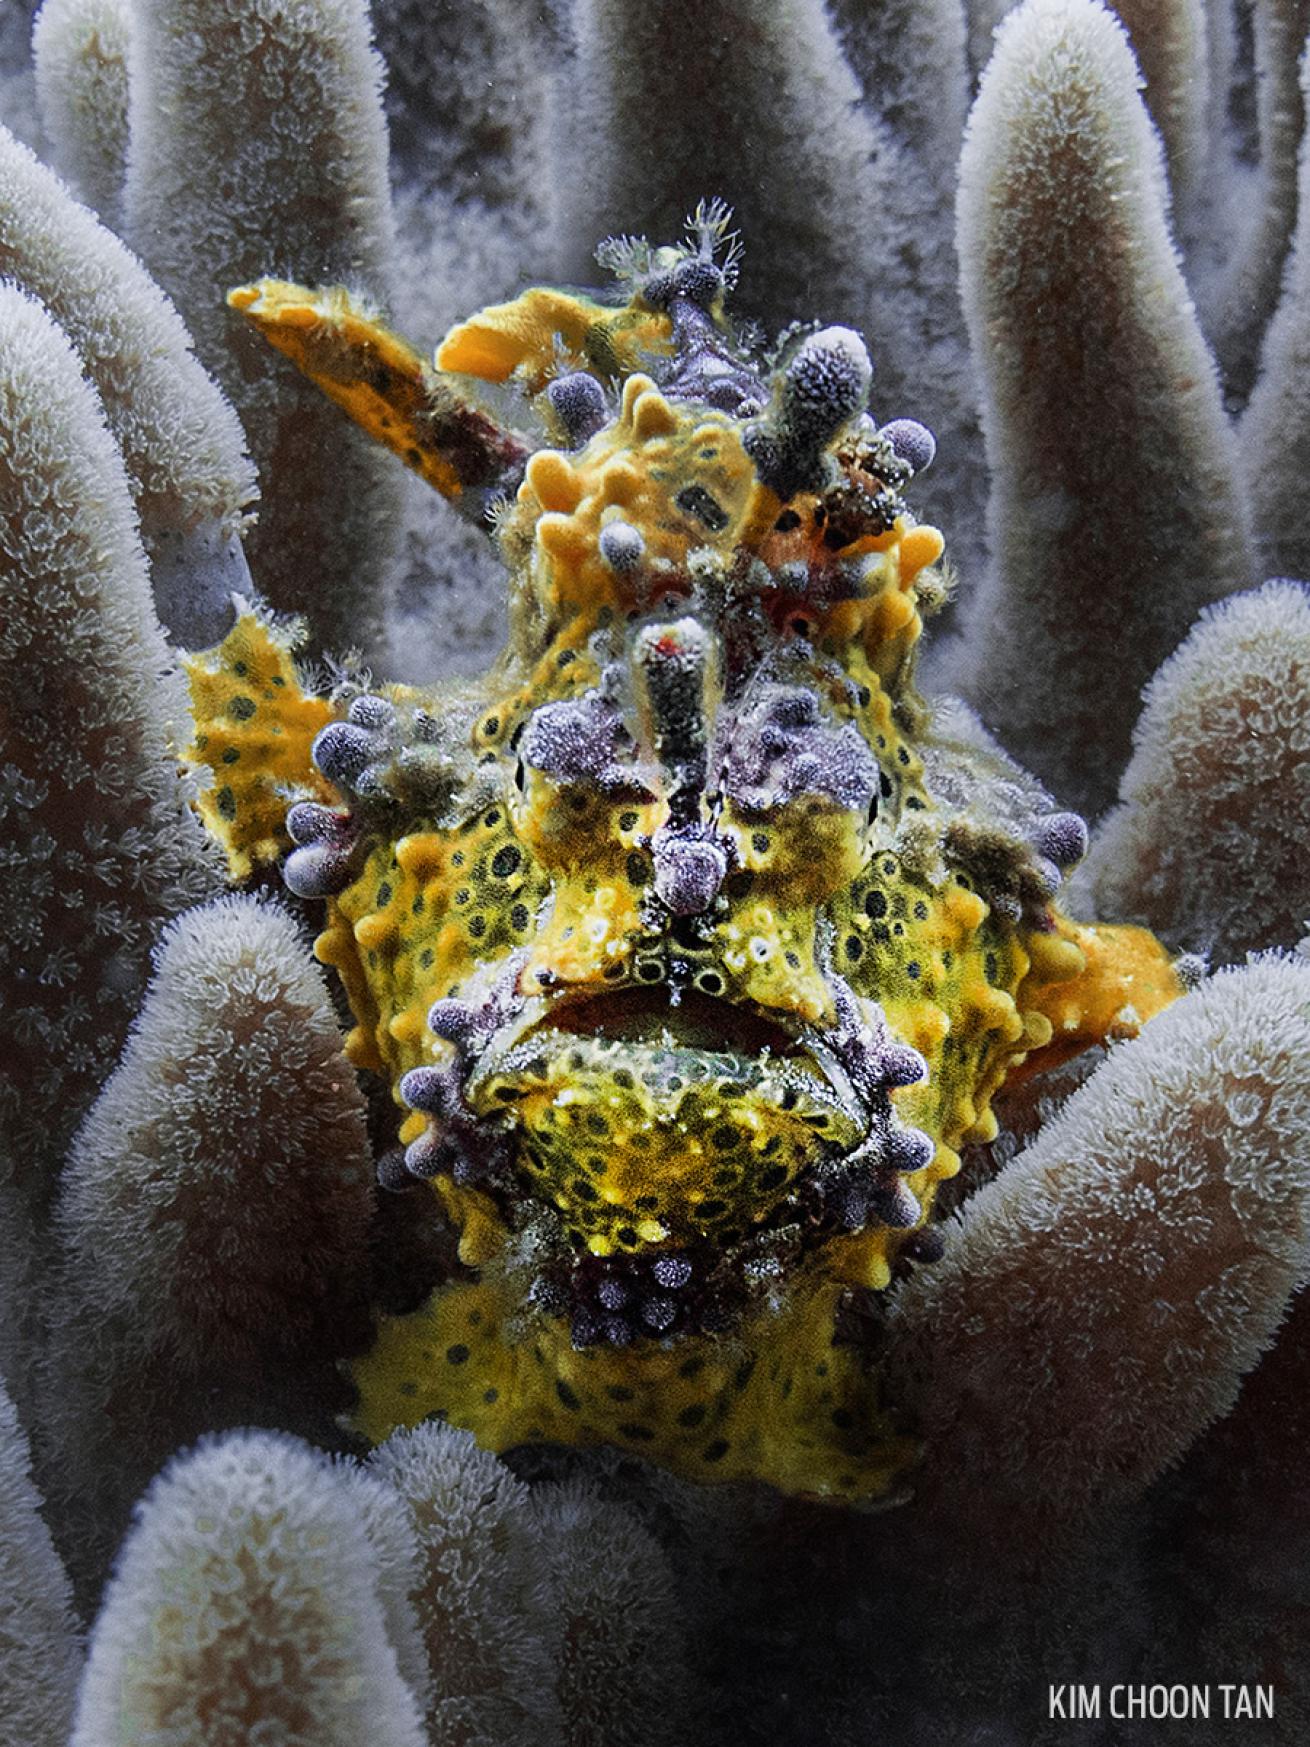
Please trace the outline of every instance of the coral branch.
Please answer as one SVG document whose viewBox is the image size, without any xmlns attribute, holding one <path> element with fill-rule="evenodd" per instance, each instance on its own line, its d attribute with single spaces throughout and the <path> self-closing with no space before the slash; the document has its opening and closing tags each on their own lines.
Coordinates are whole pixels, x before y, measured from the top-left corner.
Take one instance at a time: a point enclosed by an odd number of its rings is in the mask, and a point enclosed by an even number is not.
<svg viewBox="0 0 1310 1747">
<path fill-rule="evenodd" d="M 169 1466 L 143 1501 L 94 1632 L 71 1747 L 107 1747 L 123 1741 L 166 1740 L 209 1747 L 251 1747 L 254 1742 L 312 1741 L 319 1747 L 426 1747 L 416 1699 L 401 1678 L 379 1599 L 377 1562 L 354 1500 L 325 1460 L 288 1436 L 246 1431 L 204 1443 Z"/>
<path fill-rule="evenodd" d="M 550 1581 L 545 1548 L 529 1508 L 529 1491 L 496 1457 L 478 1447 L 469 1435 L 430 1422 L 411 1432 L 397 1432 L 372 1456 L 370 1470 L 396 1488 L 408 1504 L 421 1562 L 420 1584 L 413 1598 L 432 1666 L 434 1691 L 427 1724 L 434 1747 L 520 1747 L 548 1747 L 562 1739 L 551 1661 L 553 1632 L 548 1629 Z"/>
<path fill-rule="evenodd" d="M 141 1017 L 117 1069 L 71 1146 L 58 1212 L 66 1254 L 59 1326 L 53 1337 L 49 1439 L 60 1454 L 52 1486 L 67 1498 L 79 1568 L 112 1547 L 133 1496 L 170 1450 L 205 1429 L 263 1411 L 270 1400 L 321 1434 L 330 1427 L 332 1356 L 357 1338 L 366 1265 L 371 1175 L 363 1108 L 323 983 L 285 911 L 244 898 L 228 898 L 182 917 L 166 938 Z"/>
<path fill-rule="evenodd" d="M 186 1363 L 251 1363 L 272 1350 L 303 1350 L 358 1289 L 372 1193 L 362 1100 L 340 1050 L 339 1029 L 321 977 L 287 913 L 275 906 L 233 896 L 180 918 L 166 937 L 140 1020 L 119 1066 L 70 1149 L 59 1214 L 83 1298 L 103 1322 L 122 1317 L 139 1352 L 173 1350 Z"/>
<path fill-rule="evenodd" d="M 7 1747 L 65 1747 L 80 1665 L 69 1585 L 40 1512 L 40 1503 L 30 1475 L 27 1447 L 13 1404 L 0 1386 L 0 1645 L 0 1741 Z"/>
<path fill-rule="evenodd" d="M 1209 134 L 1209 115 L 1211 107 L 1209 37 L 1204 0 L 1116 0 L 1114 10 L 1128 31 L 1145 83 L 1145 102 L 1164 143 L 1172 195 L 1184 232 L 1203 190 Z"/>
<path fill-rule="evenodd" d="M 340 418 L 223 307 L 226 289 L 272 271 L 310 283 L 344 282 L 357 292 L 386 296 L 393 241 L 377 63 L 361 0 L 282 0 L 259 6 L 248 0 L 141 0 L 134 15 L 131 68 L 131 146 L 125 205 L 128 238 L 177 301 L 193 330 L 200 355 L 213 367 L 241 412 L 260 471 L 264 502 L 248 551 L 261 589 L 276 606 L 309 613 L 316 636 L 330 647 L 375 646 L 380 634 L 382 581 L 400 490 L 384 459 L 342 432 Z"/>
<path fill-rule="evenodd" d="M 422 1631 L 411 1598 L 418 1592 L 421 1581 L 421 1549 L 413 1533 L 411 1517 L 406 1501 L 394 1487 L 376 1477 L 352 1457 L 340 1457 L 334 1465 L 334 1475 L 362 1527 L 374 1557 L 378 1591 L 386 1632 L 401 1675 L 425 1715 L 432 1701 L 432 1676 Z"/>
<path fill-rule="evenodd" d="M 1295 943 L 1310 912 L 1310 592 L 1303 585 L 1276 582 L 1211 609 L 1151 683 L 1121 789 L 1122 802 L 1100 829 L 1077 881 L 1104 911 L 1144 921 L 1178 947 L 1233 961 L 1249 950 Z"/>
<path fill-rule="evenodd" d="M 0 1083 L 0 1124 L 27 1192 L 39 1206 L 50 1191 L 45 1175 L 110 1066 L 146 978 L 151 939 L 163 921 L 216 888 L 217 869 L 170 761 L 170 735 L 185 720 L 185 690 L 155 619 L 124 468 L 73 350 L 40 306 L 12 288 L 0 288 L 0 501 L 0 690 L 8 702 L 3 724 L 0 802 L 7 840 L 0 855 L 0 896 L 8 919 L 0 951 L 6 1077 Z"/>
<path fill-rule="evenodd" d="M 1260 375 L 1241 426 L 1242 457 L 1252 504 L 1261 563 L 1273 574 L 1310 578 L 1310 528 L 1305 511 L 1305 481 L 1310 472 L 1310 412 L 1304 386 L 1310 378 L 1310 143 L 1302 144 L 1296 229 L 1285 276 L 1283 301 L 1266 332 Z M 1310 109 L 1310 53 L 1302 62 L 1302 100 Z"/>
<path fill-rule="evenodd" d="M 1297 150 L 1306 118 L 1297 69 L 1310 27 L 1310 7 L 1305 0 L 1258 0 L 1251 10 L 1255 42 L 1255 78 L 1260 158 L 1259 178 L 1254 191 L 1255 212 L 1230 273 L 1217 317 L 1216 348 L 1227 392 L 1239 405 L 1250 393 L 1256 374 L 1262 336 L 1276 307 L 1287 251 L 1297 217 Z"/>
<path fill-rule="evenodd" d="M 637 10 L 608 0 L 581 0 L 575 23 L 579 46 L 578 107 L 559 146 L 568 164 L 561 219 L 571 252 L 561 265 L 575 278 L 591 274 L 592 239 L 633 229 L 655 238 L 676 236 L 696 203 L 710 191 L 738 207 L 746 251 L 771 265 L 750 290 L 749 311 L 776 328 L 805 306 L 820 318 L 859 322 L 867 311 L 864 216 L 886 205 L 897 156 L 889 137 L 857 109 L 859 91 L 819 0 L 796 0 L 781 9 L 750 0 L 717 0 L 710 6 Z M 710 171 L 702 146 L 709 137 L 721 142 Z M 762 173 L 770 181 L 767 200 L 755 197 Z M 730 39 L 744 52 L 728 61 Z"/>
<path fill-rule="evenodd" d="M 434 6 L 426 0 L 390 0 L 374 10 L 378 45 L 389 66 L 385 102 L 390 131 L 397 224 L 406 244 L 400 258 L 396 302 L 403 331 L 437 335 L 478 304 L 510 294 L 543 271 L 554 278 L 555 212 L 560 167 L 551 150 L 558 100 L 556 83 L 562 57 L 560 21 L 534 0 L 497 0 L 496 5 Z"/>
<path fill-rule="evenodd" d="M 1169 238 L 1160 147 L 1136 92 L 1137 70 L 1118 24 L 1092 0 L 1031 0 L 1006 20 L 972 117 L 962 162 L 959 237 L 966 316 L 985 382 L 984 429 L 995 478 L 989 516 L 995 571 L 971 602 L 960 682 L 1004 741 L 1022 747 L 1063 798 L 1097 809 L 1108 801 L 1128 750 L 1134 694 L 1178 641 L 1200 607 L 1246 584 L 1250 566 L 1234 449 L 1220 406 L 1216 379 Z"/>
<path fill-rule="evenodd" d="M 901 1287 L 890 1317 L 889 1377 L 892 1393 L 917 1414 L 929 1446 L 918 1509 L 969 1528 L 970 1544 L 994 1556 L 1000 1530 L 1020 1561 L 1044 1558 L 1044 1534 L 1087 1524 L 1093 1514 L 1133 1497 L 1234 1402 L 1241 1379 L 1269 1343 L 1310 1261 L 1310 967 L 1273 956 L 1219 975 L 1152 1022 L 1139 1040 L 1116 1050 L 1025 1153 L 967 1204 L 943 1261 Z"/>
<path fill-rule="evenodd" d="M 132 15 L 128 0 L 45 0 L 35 20 L 32 43 L 37 98 L 44 130 L 52 143 L 54 166 L 82 199 L 110 225 L 117 215 L 126 169 L 128 138 L 128 58 Z"/>
<path fill-rule="evenodd" d="M 169 302 L 125 247 L 67 194 L 54 175 L 0 128 L 0 276 L 12 278 L 40 300 L 69 335 L 102 400 L 105 417 L 122 454 L 161 612 L 183 634 L 220 628 L 231 589 L 250 586 L 237 536 L 254 493 L 254 475 L 233 409 L 193 355 L 190 338 Z"/>
<path fill-rule="evenodd" d="M 914 415 L 939 437 L 939 463 L 920 499 L 924 515 L 951 503 L 957 553 L 966 557 L 981 513 L 968 433 L 974 418 L 972 385 L 956 344 L 959 323 L 948 234 L 935 235 L 932 214 L 945 203 L 887 123 L 865 105 L 834 25 L 821 1 L 715 0 L 715 4 L 639 9 L 610 0 L 581 0 L 575 16 L 579 45 L 578 105 L 560 148 L 568 167 L 561 189 L 561 221 L 574 250 L 561 265 L 576 278 L 588 274 L 585 239 L 624 229 L 671 237 L 707 192 L 733 205 L 747 261 L 763 264 L 744 284 L 739 306 L 773 331 L 799 312 L 862 330 L 874 361 L 874 403 L 879 419 Z M 920 98 L 937 83 L 936 104 L 958 102 L 962 71 L 949 59 L 949 34 L 938 33 L 937 56 L 912 82 Z"/>
<path fill-rule="evenodd" d="M 591 1486 L 578 1481 L 536 1490 L 531 1504 L 553 1564 L 552 1611 L 562 1638 L 556 1680 L 569 1747 L 670 1747 L 687 1740 L 686 1679 L 678 1623 L 680 1611 L 668 1562 L 656 1541 L 622 1505 L 599 1498 Z M 660 1692 L 658 1706 L 632 1706 L 617 1697 L 631 1690 Z"/>
<path fill-rule="evenodd" d="M 472 8 L 433 7 L 424 0 L 391 0 L 377 11 L 377 43 L 388 64 L 386 103 L 392 150 L 405 181 L 454 208 L 471 202 L 501 211 L 511 227 L 522 226 L 524 208 L 548 202 L 552 172 L 545 133 L 554 101 L 555 37 L 547 10 L 533 0 L 499 0 L 497 5 Z"/>
<path fill-rule="evenodd" d="M 959 0 L 886 0 L 874 11 L 861 0 L 836 0 L 831 9 L 848 61 L 863 89 L 865 101 L 909 155 L 917 181 L 920 177 L 943 194 L 943 222 L 947 220 L 969 100 L 964 9 Z M 949 235 L 942 236 L 949 257 L 952 250 Z"/>
</svg>

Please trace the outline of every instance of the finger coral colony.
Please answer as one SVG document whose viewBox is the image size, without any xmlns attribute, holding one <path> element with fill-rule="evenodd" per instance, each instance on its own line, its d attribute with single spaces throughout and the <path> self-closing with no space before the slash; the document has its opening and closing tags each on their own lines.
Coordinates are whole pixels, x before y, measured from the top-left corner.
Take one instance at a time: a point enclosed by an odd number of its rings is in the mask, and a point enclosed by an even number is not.
<svg viewBox="0 0 1310 1747">
<path fill-rule="evenodd" d="M 0 19 L 0 852 L 6 919 L 0 957 L 0 1742 L 16 1747 L 769 1743 L 1195 1740 L 1132 1694 L 1235 1688 L 1259 1708 L 1250 1741 L 1303 1741 L 1309 1731 L 1306 1278 L 1310 1246 L 1310 667 L 1310 155 L 1302 151 L 1310 12 L 1299 0 L 1031 1 L 573 1 L 46 0 Z"/>
</svg>

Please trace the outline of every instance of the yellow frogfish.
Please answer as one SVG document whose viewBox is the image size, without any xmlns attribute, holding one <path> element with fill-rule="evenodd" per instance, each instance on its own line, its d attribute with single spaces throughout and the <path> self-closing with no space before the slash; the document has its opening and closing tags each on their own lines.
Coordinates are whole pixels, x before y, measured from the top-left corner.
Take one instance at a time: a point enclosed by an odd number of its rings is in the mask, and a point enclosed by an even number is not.
<svg viewBox="0 0 1310 1747">
<path fill-rule="evenodd" d="M 240 878 L 279 858 L 290 892 L 327 910 L 316 953 L 338 974 L 355 1019 L 346 1052 L 393 1088 L 395 1146 L 381 1170 L 428 1180 L 458 1238 L 458 1264 L 415 1312 L 379 1318 L 374 1347 L 353 1365 L 356 1429 L 371 1441 L 435 1415 L 498 1451 L 531 1442 L 611 1443 L 701 1480 L 760 1479 L 790 1493 L 864 1502 L 895 1496 L 917 1450 L 879 1387 L 876 1320 L 894 1277 L 941 1255 L 933 1198 L 966 1144 L 994 1137 L 993 1099 L 1008 1080 L 1135 1029 L 1180 991 L 1168 954 L 1141 930 L 1075 924 L 1053 902 L 1087 835 L 966 721 L 933 711 L 913 687 L 920 623 L 944 598 L 941 534 L 916 521 L 905 496 L 935 447 L 921 423 L 869 414 L 870 360 L 859 334 L 844 327 L 790 330 L 766 360 L 724 311 L 736 267 L 720 207 L 707 207 L 672 248 L 624 238 L 601 253 L 622 279 L 614 301 L 541 287 L 454 328 L 430 364 L 346 295 L 264 280 L 229 299 L 370 432 L 475 517 L 491 512 L 510 587 L 510 645 L 487 677 L 449 687 L 303 690 L 284 630 L 249 608 L 220 646 L 189 658 L 196 729 L 189 757 L 214 773 L 200 806 Z"/>
</svg>

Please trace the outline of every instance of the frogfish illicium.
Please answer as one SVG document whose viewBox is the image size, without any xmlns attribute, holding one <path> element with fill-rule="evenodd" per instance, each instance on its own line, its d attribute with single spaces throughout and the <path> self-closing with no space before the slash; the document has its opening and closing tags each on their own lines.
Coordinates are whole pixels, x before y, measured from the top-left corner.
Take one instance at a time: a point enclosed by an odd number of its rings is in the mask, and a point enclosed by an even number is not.
<svg viewBox="0 0 1310 1747">
<path fill-rule="evenodd" d="M 189 657 L 196 729 L 189 757 L 213 773 L 200 805 L 239 879 L 280 858 L 290 892 L 327 910 L 316 953 L 338 974 L 354 1016 L 346 1053 L 394 1088 L 396 1145 L 382 1169 L 427 1178 L 458 1238 L 458 1264 L 413 1313 L 380 1318 L 374 1347 L 353 1365 L 356 1429 L 371 1440 L 437 1415 L 496 1451 L 535 1441 L 617 1444 L 698 1479 L 762 1479 L 788 1492 L 867 1501 L 896 1493 L 917 1446 L 878 1387 L 877 1314 L 894 1276 L 941 1253 L 933 1199 L 966 1145 L 995 1135 L 992 1101 L 1006 1080 L 1138 1027 L 1180 991 L 1169 957 L 1149 934 L 1072 922 L 1052 902 L 1087 836 L 965 718 L 929 708 L 912 683 L 922 619 L 945 599 L 939 532 L 916 522 L 904 495 L 934 455 L 931 433 L 913 420 L 874 421 L 866 346 L 849 328 L 791 329 L 766 357 L 724 313 L 736 268 L 723 209 L 698 210 L 684 243 L 659 249 L 625 238 L 599 252 L 620 282 L 613 300 L 538 287 L 453 329 L 430 365 L 345 294 L 265 280 L 229 300 L 365 427 L 462 508 L 493 521 L 510 588 L 510 646 L 485 679 L 429 689 L 338 685 L 328 697 L 305 692 L 284 627 L 248 606 L 219 647 Z"/>
</svg>

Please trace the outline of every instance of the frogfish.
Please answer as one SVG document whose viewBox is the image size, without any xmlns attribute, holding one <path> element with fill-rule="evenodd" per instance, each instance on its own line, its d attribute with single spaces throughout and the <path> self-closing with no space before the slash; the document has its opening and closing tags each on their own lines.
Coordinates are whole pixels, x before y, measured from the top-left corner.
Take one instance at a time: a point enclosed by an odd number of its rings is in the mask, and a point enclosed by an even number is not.
<svg viewBox="0 0 1310 1747">
<path fill-rule="evenodd" d="M 791 1494 L 870 1504 L 902 1493 L 920 1446 L 879 1383 L 877 1322 L 897 1278 L 943 1253 L 933 1202 L 967 1145 L 996 1137 L 993 1101 L 1006 1083 L 1138 1028 L 1181 991 L 1169 954 L 1145 931 L 1072 921 L 1055 902 L 1088 837 L 961 712 L 928 705 L 913 683 L 922 622 L 946 600 L 942 534 L 916 520 L 908 499 L 935 446 L 922 423 L 870 413 L 871 359 L 849 327 L 795 326 L 768 349 L 726 311 L 738 266 L 725 208 L 708 203 L 675 246 L 622 237 L 597 251 L 616 281 L 608 297 L 540 286 L 455 326 L 430 363 L 346 292 L 263 279 L 228 300 L 361 425 L 496 536 L 508 578 L 510 643 L 486 677 L 428 688 L 341 682 L 316 695 L 296 669 L 292 629 L 244 601 L 224 642 L 188 657 L 195 729 L 188 757 L 212 777 L 198 804 L 240 881 L 277 862 L 291 894 L 324 910 L 316 955 L 337 974 L 354 1019 L 346 1055 L 390 1088 L 394 1110 L 382 1181 L 426 1179 L 458 1244 L 458 1260 L 417 1310 L 378 1317 L 373 1348 L 352 1363 L 355 1430 L 371 1442 L 435 1415 L 497 1452 L 533 1442 L 615 1445 L 699 1480 L 759 1480 Z"/>
</svg>

